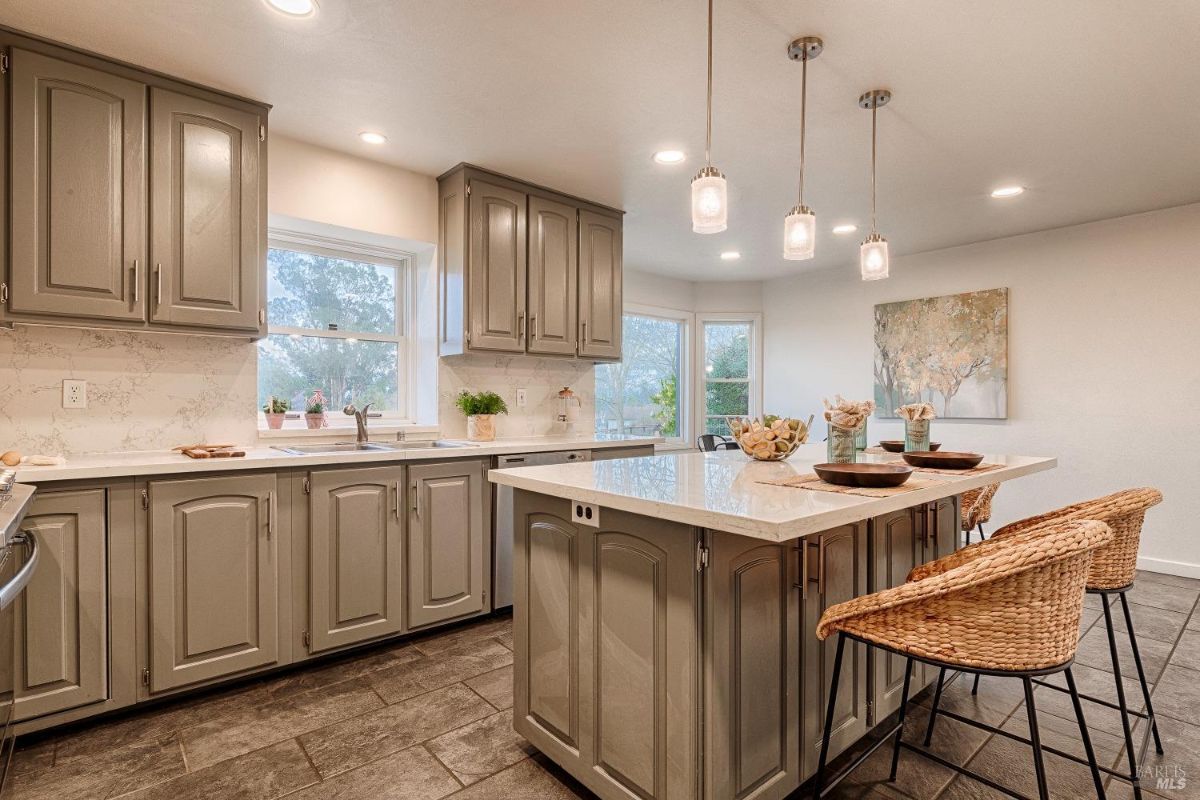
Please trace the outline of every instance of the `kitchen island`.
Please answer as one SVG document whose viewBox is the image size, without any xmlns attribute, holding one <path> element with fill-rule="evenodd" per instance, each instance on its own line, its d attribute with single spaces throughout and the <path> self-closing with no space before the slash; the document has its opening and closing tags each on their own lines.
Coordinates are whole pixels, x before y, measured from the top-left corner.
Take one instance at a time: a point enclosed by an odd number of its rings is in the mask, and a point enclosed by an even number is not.
<svg viewBox="0 0 1200 800">
<path fill-rule="evenodd" d="M 788 462 L 754 463 L 738 452 L 690 453 L 594 463 L 492 470 L 490 480 L 515 488 L 514 728 L 601 798 L 783 798 L 814 773 L 834 650 L 813 634 L 824 608 L 902 582 L 911 567 L 953 551 L 959 544 L 959 497 L 963 491 L 1053 468 L 1054 458 L 986 455 L 987 471 L 960 474 L 920 473 L 920 488 L 879 498 L 776 485 L 825 461 L 824 445 L 804 445 Z M 899 706 L 905 660 L 857 645 L 846 655 L 830 757 L 861 738 Z M 914 668 L 918 688 L 936 677 L 930 668 Z M 860 455 L 860 460 L 892 462 L 897 455 Z"/>
</svg>

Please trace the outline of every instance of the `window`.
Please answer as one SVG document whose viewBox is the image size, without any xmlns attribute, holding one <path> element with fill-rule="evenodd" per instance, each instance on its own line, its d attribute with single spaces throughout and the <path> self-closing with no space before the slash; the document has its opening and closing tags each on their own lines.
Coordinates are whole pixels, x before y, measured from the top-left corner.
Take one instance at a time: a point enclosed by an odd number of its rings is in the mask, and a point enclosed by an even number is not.
<svg viewBox="0 0 1200 800">
<path fill-rule="evenodd" d="M 260 406 L 271 395 L 287 399 L 294 413 L 303 413 L 306 398 L 319 390 L 328 401 L 329 411 L 337 411 L 347 404 L 373 404 L 372 410 L 388 417 L 406 418 L 407 410 L 409 258 L 404 254 L 332 240 L 273 234 L 268 253 L 268 336 L 259 342 L 258 398 Z"/>
<path fill-rule="evenodd" d="M 757 319 L 737 318 L 711 315 L 700 319 L 700 367 L 698 376 L 703 432 L 727 435 L 729 431 L 728 420 L 732 417 L 757 416 L 759 412 L 757 376 L 758 350 L 756 339 Z"/>
<path fill-rule="evenodd" d="M 687 348 L 690 315 L 672 311 L 641 308 L 632 309 L 623 316 L 623 360 L 619 363 L 599 365 L 596 369 L 596 429 L 601 433 L 656 435 L 681 442 L 687 440 Z"/>
</svg>

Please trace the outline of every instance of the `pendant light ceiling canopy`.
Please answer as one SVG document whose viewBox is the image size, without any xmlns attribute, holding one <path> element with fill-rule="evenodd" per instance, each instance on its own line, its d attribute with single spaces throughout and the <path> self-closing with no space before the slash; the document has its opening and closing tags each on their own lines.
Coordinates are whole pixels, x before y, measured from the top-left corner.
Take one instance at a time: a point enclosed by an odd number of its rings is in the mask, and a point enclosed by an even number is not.
<svg viewBox="0 0 1200 800">
<path fill-rule="evenodd" d="M 804 260 L 812 258 L 815 252 L 816 221 L 814 212 L 805 204 L 804 196 L 806 120 L 807 92 L 807 74 L 808 62 L 818 57 L 823 50 L 823 41 L 814 35 L 793 40 L 787 51 L 789 59 L 801 62 L 802 67 L 801 90 L 801 110 L 800 159 L 798 201 L 785 218 L 783 252 L 783 257 L 788 260 Z"/>
<path fill-rule="evenodd" d="M 876 219 L 877 111 L 892 99 L 891 91 L 884 89 L 877 89 L 865 93 L 857 100 L 860 107 L 871 111 L 872 124 L 871 167 L 871 233 L 863 242 L 860 248 L 860 267 L 862 280 L 878 280 L 887 278 L 889 274 L 889 263 L 888 244 L 885 238 L 878 233 Z"/>
<path fill-rule="evenodd" d="M 708 234 L 723 232 L 727 228 L 728 212 L 727 186 L 725 177 L 711 162 L 712 122 L 713 48 L 713 0 L 708 0 L 708 33 L 707 56 L 708 60 L 705 165 L 694 178 L 691 185 L 691 206 L 693 229 L 695 233 Z"/>
</svg>

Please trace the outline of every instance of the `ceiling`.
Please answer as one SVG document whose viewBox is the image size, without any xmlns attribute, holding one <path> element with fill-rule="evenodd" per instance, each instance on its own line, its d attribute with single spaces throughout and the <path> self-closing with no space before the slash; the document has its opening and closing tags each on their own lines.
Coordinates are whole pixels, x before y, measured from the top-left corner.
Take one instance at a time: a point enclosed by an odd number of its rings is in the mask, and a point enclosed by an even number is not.
<svg viewBox="0 0 1200 800">
<path fill-rule="evenodd" d="M 704 159 L 705 3 L 701 0 L 474 0 L 322 0 L 313 18 L 288 19 L 256 0 L 4 0 L 0 23 L 274 104 L 272 129 L 290 136 L 434 175 L 464 160 L 626 209 L 626 265 L 695 281 L 763 279 L 825 268 L 856 269 L 858 244 L 869 225 L 869 115 L 854 102 L 864 89 L 890 87 L 895 98 L 879 115 L 879 228 L 899 255 L 1200 201 L 1200 104 L 1183 88 L 1199 85 L 1200 4 L 1190 0 L 716 0 L 713 163 L 728 176 L 731 208 L 728 231 L 707 237 L 690 232 L 688 183 Z M 800 67 L 784 56 L 791 39 L 811 33 L 825 38 L 825 52 L 810 65 L 807 202 L 818 214 L 818 256 L 807 263 L 782 260 L 782 219 L 796 199 Z M 669 147 L 687 151 L 687 163 L 669 168 L 651 162 L 652 152 Z M 1029 187 L 1021 198 L 990 199 L 990 188 L 1011 182 Z M 389 143 L 373 148 L 355 138 L 364 129 L 384 131 Z M 829 228 L 840 222 L 858 223 L 859 233 L 834 237 Z M 722 250 L 739 250 L 741 261 L 720 261 Z"/>
</svg>

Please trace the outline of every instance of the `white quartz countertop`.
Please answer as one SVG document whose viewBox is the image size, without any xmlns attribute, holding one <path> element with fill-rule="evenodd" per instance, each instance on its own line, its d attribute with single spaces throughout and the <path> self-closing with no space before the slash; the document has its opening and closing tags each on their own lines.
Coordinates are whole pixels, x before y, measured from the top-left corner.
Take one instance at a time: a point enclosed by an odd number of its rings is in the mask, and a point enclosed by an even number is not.
<svg viewBox="0 0 1200 800">
<path fill-rule="evenodd" d="M 504 439 L 486 443 L 469 443 L 456 440 L 444 440 L 469 445 L 461 447 L 418 447 L 412 442 L 403 450 L 294 455 L 286 453 L 271 447 L 246 447 L 246 457 L 193 459 L 172 451 L 141 451 L 93 454 L 70 457 L 66 464 L 59 466 L 23 466 L 18 468 L 17 481 L 38 484 L 57 481 L 172 474 L 186 474 L 251 469 L 280 469 L 335 465 L 364 465 L 402 462 L 486 457 L 519 453 L 548 452 L 582 449 L 589 450 L 659 444 L 665 440 L 660 437 L 587 435 L 551 436 Z M 313 445 L 309 438 L 301 444 Z M 382 440 L 381 444 L 397 444 Z M 354 440 L 352 431 L 348 440 Z"/>
<path fill-rule="evenodd" d="M 668 454 L 645 458 L 491 470 L 488 477 L 492 482 L 551 496 L 597 505 L 609 508 L 772 541 L 784 541 L 957 494 L 963 491 L 1055 468 L 1056 458 L 986 454 L 984 464 L 1002 464 L 1003 468 L 970 475 L 917 474 L 946 483 L 880 498 L 768 485 L 760 482 L 811 472 L 814 464 L 826 462 L 825 444 L 810 444 L 801 447 L 790 459 L 780 462 L 755 462 L 738 451 Z M 862 461 L 884 463 L 896 460 L 899 456 L 859 454 Z"/>
</svg>

